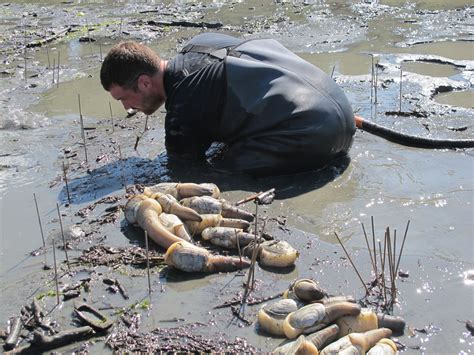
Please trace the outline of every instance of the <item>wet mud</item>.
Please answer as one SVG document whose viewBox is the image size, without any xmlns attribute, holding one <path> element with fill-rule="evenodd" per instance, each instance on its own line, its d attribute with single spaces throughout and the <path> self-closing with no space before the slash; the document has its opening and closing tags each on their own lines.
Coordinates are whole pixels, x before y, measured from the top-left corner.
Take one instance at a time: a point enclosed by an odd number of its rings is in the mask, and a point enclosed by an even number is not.
<svg viewBox="0 0 474 355">
<path fill-rule="evenodd" d="M 380 306 L 382 296 L 375 291 L 370 299 L 334 234 L 338 233 L 368 288 L 374 277 L 361 223 L 372 237 L 371 215 L 376 239 L 383 239 L 386 226 L 397 231 L 397 251 L 401 246 L 405 225 L 410 222 L 397 280 L 397 301 L 389 312 L 406 320 L 405 334 L 395 338 L 399 350 L 408 353 L 468 353 L 472 347 L 473 295 L 473 150 L 428 150 L 403 147 L 358 130 L 349 158 L 319 171 L 291 176 L 255 179 L 214 172 L 202 164 L 168 160 L 164 148 L 164 112 L 158 112 L 149 117 L 139 113 L 131 117 L 101 89 L 98 77 L 101 60 L 110 47 L 122 39 L 145 41 L 164 57 L 170 57 L 192 36 L 208 29 L 247 38 L 274 38 L 328 73 L 346 92 L 356 113 L 369 120 L 404 133 L 435 138 L 472 139 L 474 45 L 472 39 L 473 8 L 462 1 L 336 1 L 150 2 L 98 2 L 12 1 L 0 5 L 0 46 L 2 61 L 0 68 L 0 195 L 1 217 L 0 272 L 1 282 L 0 337 L 8 347 L 26 348 L 30 342 L 40 349 L 58 349 L 65 352 L 106 353 L 125 351 L 216 351 L 245 352 L 271 351 L 284 340 L 264 333 L 255 322 L 257 313 L 263 302 L 277 298 L 297 278 L 314 278 L 331 294 L 352 295 L 364 305 Z M 226 199 L 234 203 L 254 193 L 275 188 L 275 202 L 258 210 L 260 217 L 267 219 L 265 230 L 275 238 L 289 241 L 301 254 L 294 268 L 275 270 L 256 266 L 256 283 L 246 306 L 239 306 L 246 278 L 246 272 L 208 275 L 185 274 L 163 264 L 163 249 L 150 245 L 151 296 L 148 292 L 144 231 L 126 223 L 122 210 L 128 198 L 144 186 L 165 181 L 217 183 Z M 114 324 L 105 332 L 88 329 L 74 311 L 79 301 L 88 303 Z M 55 286 L 54 255 L 57 259 L 59 286 Z M 250 202 L 243 207 L 255 214 L 255 206 Z M 70 340 L 63 343 L 53 337 L 59 334 Z M 85 132 L 81 135 L 81 115 Z"/>
</svg>

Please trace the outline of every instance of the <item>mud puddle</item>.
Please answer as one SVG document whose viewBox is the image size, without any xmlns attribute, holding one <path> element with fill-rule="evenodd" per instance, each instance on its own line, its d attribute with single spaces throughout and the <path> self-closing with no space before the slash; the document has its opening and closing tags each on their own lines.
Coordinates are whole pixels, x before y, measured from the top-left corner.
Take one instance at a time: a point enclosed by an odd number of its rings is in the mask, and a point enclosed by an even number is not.
<svg viewBox="0 0 474 355">
<path fill-rule="evenodd" d="M 52 238 L 60 246 L 61 242 L 56 202 L 60 205 L 64 226 L 80 225 L 86 235 L 71 239 L 70 258 L 75 260 L 91 247 L 145 247 L 142 233 L 127 226 L 118 207 L 125 203 L 125 186 L 171 181 L 216 182 L 229 200 L 236 201 L 252 192 L 276 187 L 277 201 L 261 211 L 262 215 L 286 220 L 286 233 L 277 224 L 271 232 L 291 242 L 301 253 L 295 269 L 280 274 L 257 268 L 255 297 L 265 298 L 283 291 L 296 277 L 314 278 L 332 292 L 363 297 L 364 290 L 334 237 L 334 231 L 342 236 L 365 280 L 370 278 L 370 264 L 360 223 L 368 227 L 373 216 L 378 237 L 387 225 L 398 230 L 399 244 L 407 221 L 411 222 L 401 264 L 410 277 L 399 281 L 399 302 L 393 313 L 404 317 L 408 326 L 405 336 L 398 338 L 407 353 L 463 353 L 472 348 L 472 339 L 463 322 L 474 318 L 472 305 L 473 289 L 466 281 L 465 271 L 473 269 L 473 163 L 471 150 L 424 150 L 402 147 L 358 130 L 349 161 L 319 172 L 257 180 L 222 176 L 198 166 L 169 163 L 164 153 L 163 112 L 147 117 L 140 114 L 126 120 L 124 110 L 101 90 L 98 78 L 101 54 L 121 38 L 145 41 L 165 56 L 172 56 L 181 43 L 203 29 L 173 25 L 174 13 L 192 23 L 222 24 L 213 29 L 246 37 L 273 37 L 330 74 L 344 88 L 356 112 L 369 119 L 405 133 L 444 138 L 472 138 L 472 51 L 472 42 L 466 41 L 472 10 L 463 1 L 410 3 L 395 1 L 277 2 L 270 4 L 256 1 L 211 3 L 169 2 L 164 4 L 112 3 L 80 4 L 10 2 L 1 6 L 2 47 L 6 52 L 0 89 L 2 106 L 0 167 L 1 233 L 2 328 L 26 304 L 41 295 L 41 305 L 49 311 L 55 305 L 53 271 L 42 271 L 43 255 L 32 256 L 28 254 L 42 245 L 33 196 L 37 197 L 48 249 L 47 262 L 52 263 Z M 248 307 L 244 316 L 251 324 L 236 318 L 230 309 L 213 309 L 242 292 L 242 276 L 234 274 L 216 275 L 182 275 L 157 265 L 152 268 L 152 296 L 148 299 L 146 270 L 120 262 L 117 266 L 74 266 L 74 275 L 61 278 L 62 284 L 74 284 L 91 277 L 89 291 L 81 287 L 81 296 L 123 327 L 122 314 L 139 318 L 137 331 L 144 335 L 157 328 L 192 326 L 192 332 L 210 338 L 221 332 L 236 352 L 245 346 L 234 337 L 245 338 L 249 346 L 269 352 L 283 340 L 260 333 L 254 322 L 260 305 Z M 23 44 L 70 25 L 73 31 L 45 46 L 27 49 L 27 81 L 24 77 Z M 63 302 L 51 315 L 64 330 L 76 325 L 72 301 Z M 85 351 L 111 353 L 105 337 L 100 337 L 81 348 Z M 88 164 L 80 133 L 78 95 L 86 128 Z M 130 298 L 126 299 L 102 281 L 106 278 L 119 280 Z M 100 203 L 86 215 L 77 213 L 107 196 L 118 199 L 111 204 Z M 371 87 L 372 55 L 377 66 L 377 95 Z M 56 62 L 60 52 L 59 87 L 53 80 L 52 59 Z M 70 203 L 63 179 L 63 162 L 66 166 L 71 199 Z M 66 268 L 64 252 L 57 250 L 63 274 Z M 423 115 L 386 115 L 397 110 Z M 167 21 L 167 25 L 149 25 L 150 19 Z M 400 108 L 400 67 L 403 71 Z M 78 40 L 82 37 L 92 37 L 96 42 Z M 457 299 L 447 307 L 446 299 Z"/>
</svg>

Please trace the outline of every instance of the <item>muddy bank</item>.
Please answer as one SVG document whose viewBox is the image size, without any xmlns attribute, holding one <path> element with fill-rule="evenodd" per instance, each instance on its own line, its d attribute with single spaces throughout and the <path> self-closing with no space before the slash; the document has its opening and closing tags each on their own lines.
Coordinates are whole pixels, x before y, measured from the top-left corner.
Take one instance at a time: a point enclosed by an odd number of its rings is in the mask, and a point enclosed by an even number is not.
<svg viewBox="0 0 474 355">
<path fill-rule="evenodd" d="M 129 38 L 145 41 L 168 58 L 192 35 L 208 29 L 248 37 L 273 37 L 310 61 L 320 66 L 344 88 L 356 112 L 373 121 L 406 133 L 439 138 L 472 138 L 472 42 L 469 35 L 473 8 L 460 1 L 446 2 L 404 3 L 395 0 L 375 2 L 276 2 L 269 4 L 257 1 L 209 3 L 167 2 L 163 4 L 115 3 L 27 3 L 14 1 L 0 6 L 2 36 L 0 46 L 5 54 L 1 69 L 1 151 L 0 162 L 1 230 L 2 328 L 36 298 L 57 324 L 47 324 L 56 332 L 80 325 L 74 314 L 74 299 L 61 302 L 62 306 L 53 308 L 56 301 L 53 270 L 41 270 L 45 255 L 29 256 L 42 245 L 33 197 L 36 193 L 47 244 L 46 264 L 52 265 L 52 240 L 61 247 L 62 241 L 56 203 L 60 204 L 64 227 L 78 226 L 84 233 L 67 235 L 69 258 L 77 261 L 89 248 L 101 246 L 103 255 L 122 256 L 109 264 L 73 266 L 73 274 L 68 276 L 63 249 L 55 250 L 61 265 L 62 287 L 80 291 L 78 298 L 87 301 L 115 322 L 108 342 L 120 350 L 127 339 L 121 330 L 136 326 L 138 339 L 166 338 L 166 330 L 179 337 L 191 327 L 198 347 L 210 340 L 239 349 L 270 351 L 283 341 L 261 333 L 254 322 L 259 305 L 247 307 L 244 320 L 236 318 L 230 309 L 216 310 L 212 308 L 236 297 L 242 290 L 243 276 L 235 274 L 189 276 L 169 270 L 158 262 L 163 250 L 155 248 L 157 264 L 152 266 L 152 297 L 147 300 L 147 279 L 142 254 L 144 242 L 142 232 L 125 224 L 121 208 L 126 202 L 125 187 L 173 180 L 218 183 L 227 199 L 236 201 L 252 193 L 275 187 L 277 201 L 260 212 L 279 221 L 269 231 L 294 244 L 302 254 L 295 268 L 280 274 L 257 267 L 255 297 L 264 299 L 280 293 L 297 277 L 315 278 L 332 293 L 362 297 L 365 291 L 333 235 L 341 235 L 365 281 L 370 279 L 371 268 L 360 224 L 370 225 L 370 216 L 374 216 L 377 236 L 381 238 L 386 225 L 398 230 L 399 239 L 408 219 L 411 225 L 401 265 L 409 277 L 399 280 L 399 302 L 393 313 L 405 317 L 408 327 L 405 336 L 398 338 L 400 349 L 412 353 L 435 353 L 441 348 L 450 353 L 468 351 L 473 341 L 465 322 L 472 318 L 472 287 L 466 272 L 472 268 L 472 207 L 473 199 L 472 152 L 468 150 L 427 151 L 399 146 L 358 131 L 349 160 L 317 173 L 257 180 L 220 175 L 198 165 L 168 161 L 164 149 L 163 113 L 127 118 L 122 108 L 101 90 L 97 76 L 101 58 L 116 41 Z M 67 349 L 110 352 L 106 336 L 98 336 L 83 346 L 75 345 Z M 78 94 L 81 100 L 88 157 L 87 163 L 80 129 Z M 372 57 L 366 53 L 374 54 L 377 76 L 377 95 L 372 87 Z M 21 347 L 33 335 L 23 331 Z M 68 176 L 68 190 L 64 182 L 63 162 Z M 446 308 L 446 298 L 459 300 Z M 129 298 L 125 299 L 118 285 L 122 286 Z M 400 108 L 400 68 L 402 85 Z M 104 280 L 119 280 L 107 285 Z M 104 250 L 124 251 L 116 254 Z M 130 258 L 138 264 L 128 264 Z"/>
</svg>

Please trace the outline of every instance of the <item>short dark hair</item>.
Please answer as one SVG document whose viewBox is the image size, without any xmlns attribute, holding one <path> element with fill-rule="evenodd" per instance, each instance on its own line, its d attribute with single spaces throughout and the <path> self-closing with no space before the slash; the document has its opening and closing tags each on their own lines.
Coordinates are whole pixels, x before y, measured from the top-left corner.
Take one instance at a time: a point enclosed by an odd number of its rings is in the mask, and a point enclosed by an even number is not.
<svg viewBox="0 0 474 355">
<path fill-rule="evenodd" d="M 139 76 L 144 74 L 152 76 L 159 71 L 160 65 L 160 58 L 155 52 L 145 45 L 132 41 L 126 41 L 118 44 L 111 48 L 104 60 L 101 67 L 100 76 L 101 83 L 105 90 L 109 91 L 111 86 L 115 84 L 125 88 L 136 88 L 136 82 Z"/>
</svg>

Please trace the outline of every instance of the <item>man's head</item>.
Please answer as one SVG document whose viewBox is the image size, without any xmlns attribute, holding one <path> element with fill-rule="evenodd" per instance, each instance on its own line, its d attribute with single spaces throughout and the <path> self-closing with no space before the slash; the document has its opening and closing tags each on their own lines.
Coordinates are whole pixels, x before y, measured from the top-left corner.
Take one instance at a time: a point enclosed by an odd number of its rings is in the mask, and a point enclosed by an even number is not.
<svg viewBox="0 0 474 355">
<path fill-rule="evenodd" d="M 105 58 L 101 68 L 100 75 L 101 83 L 105 90 L 109 91 L 114 98 L 121 101 L 126 109 L 132 108 L 143 112 L 147 114 L 151 114 L 155 111 L 163 104 L 166 97 L 163 86 L 163 73 L 166 63 L 155 53 L 148 47 L 132 41 L 127 41 L 115 45 L 109 52 Z"/>
</svg>

